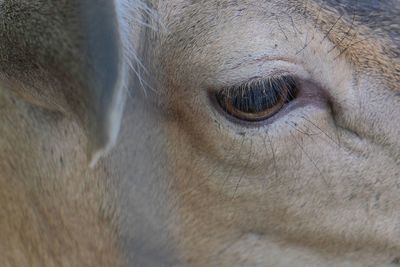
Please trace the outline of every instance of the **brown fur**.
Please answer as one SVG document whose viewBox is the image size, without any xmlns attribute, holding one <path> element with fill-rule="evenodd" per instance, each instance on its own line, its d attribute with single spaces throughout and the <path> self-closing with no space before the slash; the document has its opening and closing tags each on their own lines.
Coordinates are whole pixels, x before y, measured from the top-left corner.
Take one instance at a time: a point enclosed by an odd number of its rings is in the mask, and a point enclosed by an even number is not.
<svg viewBox="0 0 400 267">
<path fill-rule="evenodd" d="M 3 26 L 0 32 L 8 41 L 1 45 L 0 55 L 7 60 L 1 63 L 0 120 L 0 262 L 5 266 L 335 266 L 392 266 L 398 264 L 400 255 L 399 222 L 400 131 L 399 76 L 399 7 L 396 1 L 372 8 L 364 3 L 351 5 L 345 1 L 174 0 L 156 1 L 146 3 L 115 1 L 117 15 L 111 23 L 120 36 L 116 43 L 123 56 L 118 66 L 132 66 L 130 77 L 123 76 L 124 67 L 118 67 L 119 78 L 129 78 L 131 83 L 119 139 L 112 152 L 91 169 L 87 152 L 96 133 L 107 136 L 107 128 L 93 128 L 92 120 L 103 123 L 107 114 L 96 116 L 100 99 L 92 96 L 106 89 L 82 81 L 81 75 L 97 80 L 87 68 L 96 57 L 78 57 L 91 38 L 79 37 L 76 24 L 80 17 L 69 9 L 60 9 L 70 15 L 65 18 L 57 10 L 50 16 L 39 13 L 25 21 L 24 31 L 19 30 L 14 1 L 4 1 L 1 15 L 10 14 L 11 29 Z M 295 74 L 307 90 L 326 92 L 312 97 L 315 103 L 294 110 L 266 124 L 244 125 L 230 121 L 210 102 L 210 95 L 221 87 L 242 82 L 253 77 L 267 77 L 281 72 Z M 41 28 L 30 27 L 39 19 L 38 25 L 50 25 L 51 38 L 38 39 Z M 24 1 L 26 10 L 37 10 L 34 4 Z M 367 19 L 386 20 L 373 23 Z"/>
</svg>

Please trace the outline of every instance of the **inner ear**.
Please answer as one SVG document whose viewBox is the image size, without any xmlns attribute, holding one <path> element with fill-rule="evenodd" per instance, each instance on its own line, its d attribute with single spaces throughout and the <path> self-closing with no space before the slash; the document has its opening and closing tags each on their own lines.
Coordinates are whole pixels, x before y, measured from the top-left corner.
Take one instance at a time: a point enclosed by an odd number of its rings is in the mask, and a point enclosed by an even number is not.
<svg viewBox="0 0 400 267">
<path fill-rule="evenodd" d="M 100 155 L 108 151 L 115 142 L 120 126 L 125 97 L 125 87 L 126 75 L 120 31 L 120 23 L 115 4 L 113 0 L 85 0 L 51 1 L 46 0 L 30 1 L 20 1 L 4 0 L 0 5 L 0 12 L 3 22 L 0 26 L 0 35 L 2 39 L 0 46 L 0 84 L 4 87 L 15 92 L 31 103 L 46 108 L 59 111 L 67 115 L 71 115 L 78 119 L 88 136 L 88 151 L 92 164 L 96 162 Z"/>
</svg>

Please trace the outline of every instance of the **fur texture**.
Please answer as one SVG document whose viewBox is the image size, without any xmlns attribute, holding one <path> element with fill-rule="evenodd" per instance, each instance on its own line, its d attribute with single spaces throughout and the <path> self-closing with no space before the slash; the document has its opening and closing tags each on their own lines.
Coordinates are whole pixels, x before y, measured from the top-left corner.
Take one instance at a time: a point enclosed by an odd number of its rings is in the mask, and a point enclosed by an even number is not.
<svg viewBox="0 0 400 267">
<path fill-rule="evenodd" d="M 0 63 L 0 259 L 2 266 L 248 266 L 395 266 L 399 264 L 400 248 L 399 228 L 400 190 L 400 116 L 399 5 L 397 1 L 294 1 L 228 0 L 114 1 L 110 12 L 103 9 L 96 12 L 96 2 L 87 0 L 83 4 L 93 6 L 94 12 L 81 11 L 82 1 L 3 1 L 0 5 L 1 26 Z M 221 111 L 212 97 L 218 89 L 255 78 L 260 79 L 282 74 L 295 76 L 300 82 L 303 94 L 298 103 L 264 122 L 252 124 L 235 121 Z M 87 50 L 106 27 L 115 28 L 113 49 Z M 110 147 L 119 129 L 119 123 L 123 127 L 113 150 L 89 168 L 88 149 Z M 95 73 L 89 66 L 102 58 L 102 50 L 110 59 L 110 69 L 99 67 Z M 109 96 L 117 92 L 119 101 L 101 97 L 103 90 Z M 90 35 L 87 30 L 99 24 L 98 35 Z M 95 14 L 108 14 L 100 25 Z M 124 116 L 118 115 L 126 102 Z M 112 139 L 103 138 L 111 133 Z"/>
</svg>

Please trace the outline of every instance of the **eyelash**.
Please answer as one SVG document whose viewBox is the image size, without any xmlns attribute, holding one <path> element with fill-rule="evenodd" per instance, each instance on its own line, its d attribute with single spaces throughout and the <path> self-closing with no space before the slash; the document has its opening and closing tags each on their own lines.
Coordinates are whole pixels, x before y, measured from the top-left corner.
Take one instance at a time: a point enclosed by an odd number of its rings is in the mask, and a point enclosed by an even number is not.
<svg viewBox="0 0 400 267">
<path fill-rule="evenodd" d="M 280 111 L 286 104 L 296 98 L 298 88 L 298 84 L 296 80 L 293 76 L 276 76 L 261 80 L 261 79 L 250 81 L 246 83 L 225 88 L 217 92 L 215 96 L 218 103 L 225 113 L 236 118 L 237 119 L 248 122 L 253 122 L 262 121 L 270 118 Z"/>
</svg>

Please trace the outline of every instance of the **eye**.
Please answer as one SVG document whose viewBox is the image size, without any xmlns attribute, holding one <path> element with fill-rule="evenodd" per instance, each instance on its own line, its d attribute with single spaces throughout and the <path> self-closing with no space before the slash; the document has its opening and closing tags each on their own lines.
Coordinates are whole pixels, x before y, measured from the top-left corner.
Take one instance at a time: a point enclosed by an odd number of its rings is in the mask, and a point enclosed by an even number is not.
<svg viewBox="0 0 400 267">
<path fill-rule="evenodd" d="M 251 81 L 247 83 L 223 89 L 216 93 L 216 99 L 223 110 L 227 113 L 241 120 L 248 121 L 260 121 L 268 119 L 278 112 L 288 103 L 295 98 L 297 89 L 295 78 L 290 76 L 283 76 L 279 77 L 272 77 L 267 79 Z"/>
</svg>

